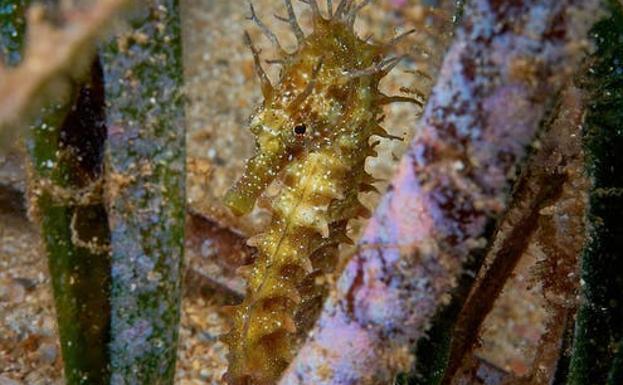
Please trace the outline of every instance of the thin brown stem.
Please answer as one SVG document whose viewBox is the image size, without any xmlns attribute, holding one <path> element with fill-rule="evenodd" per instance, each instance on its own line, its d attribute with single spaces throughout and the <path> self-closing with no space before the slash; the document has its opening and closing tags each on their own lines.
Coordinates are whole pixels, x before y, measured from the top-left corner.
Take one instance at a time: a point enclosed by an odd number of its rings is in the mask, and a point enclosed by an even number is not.
<svg viewBox="0 0 623 385">
<path fill-rule="evenodd" d="M 492 262 L 483 277 L 477 282 L 460 315 L 452 344 L 449 363 L 443 384 L 449 384 L 464 358 L 471 350 L 477 341 L 481 326 L 530 242 L 533 234 L 538 235 L 541 244 L 548 257 L 548 271 L 559 271 L 553 280 L 543 276 L 545 290 L 572 297 L 573 283 L 565 284 L 577 266 L 573 261 L 580 252 L 584 238 L 560 233 L 553 224 L 554 219 L 546 217 L 558 215 L 565 218 L 581 218 L 585 201 L 582 197 L 587 188 L 583 183 L 578 127 L 582 118 L 581 97 L 574 90 L 565 92 L 561 107 L 556 111 L 542 140 L 542 147 L 533 157 L 517 185 L 513 205 L 506 215 L 498 231 L 497 245 L 491 252 L 489 258 Z M 575 220 L 557 220 L 582 228 L 581 219 Z M 577 233 L 577 228 L 562 232 Z"/>
</svg>

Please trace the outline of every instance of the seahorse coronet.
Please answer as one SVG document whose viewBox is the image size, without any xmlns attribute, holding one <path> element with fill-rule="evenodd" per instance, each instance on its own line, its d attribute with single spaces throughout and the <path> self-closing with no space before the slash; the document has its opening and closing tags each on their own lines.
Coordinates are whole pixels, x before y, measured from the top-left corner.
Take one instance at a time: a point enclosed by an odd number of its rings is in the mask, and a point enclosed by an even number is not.
<svg viewBox="0 0 623 385">
<path fill-rule="evenodd" d="M 358 37 L 353 27 L 356 14 L 368 0 L 356 5 L 350 0 L 342 0 L 329 18 L 322 17 L 315 0 L 306 2 L 312 7 L 314 30 L 306 37 L 299 27 L 290 0 L 284 0 L 298 44 L 296 51 L 287 54 L 251 8 L 252 18 L 276 45 L 282 67 L 279 83 L 273 86 L 260 65 L 259 54 L 247 33 L 245 38 L 252 51 L 264 98 L 263 103 L 254 111 L 249 124 L 256 143 L 256 154 L 248 160 L 243 175 L 226 195 L 225 203 L 235 214 L 242 215 L 251 211 L 258 198 L 276 178 L 281 181 L 281 191 L 268 203 L 273 219 L 264 231 L 250 238 L 248 244 L 258 249 L 256 260 L 241 272 L 247 280 L 247 295 L 241 304 L 227 310 L 233 328 L 222 338 L 229 348 L 229 368 L 224 378 L 231 385 L 270 385 L 276 382 L 291 360 L 298 344 L 313 320 L 327 289 L 318 278 L 335 268 L 339 244 L 353 243 L 347 235 L 348 221 L 354 218 L 370 216 L 370 212 L 359 200 L 359 192 L 375 191 L 376 180 L 365 171 L 365 159 L 375 155 L 378 138 L 398 139 L 381 127 L 383 105 L 388 99 L 378 89 L 379 81 L 394 67 L 397 59 L 386 59 L 388 45 L 367 42 Z"/>
</svg>

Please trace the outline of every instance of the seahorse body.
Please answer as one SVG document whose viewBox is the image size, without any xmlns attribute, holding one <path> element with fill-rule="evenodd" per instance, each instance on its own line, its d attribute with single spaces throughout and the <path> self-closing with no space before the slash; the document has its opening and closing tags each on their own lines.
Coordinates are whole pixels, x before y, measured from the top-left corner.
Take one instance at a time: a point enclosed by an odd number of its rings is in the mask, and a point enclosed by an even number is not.
<svg viewBox="0 0 623 385">
<path fill-rule="evenodd" d="M 292 358 L 297 341 L 301 339 L 325 290 L 315 279 L 335 267 L 338 244 L 349 241 L 345 228 L 350 219 L 368 215 L 368 211 L 358 200 L 359 192 L 372 190 L 373 178 L 364 171 L 366 157 L 376 155 L 374 148 L 379 141 L 370 140 L 372 136 L 390 137 L 379 124 L 383 105 L 396 100 L 378 91 L 379 82 L 391 69 L 398 60 L 385 60 L 389 45 L 371 44 L 358 38 L 353 29 L 356 12 L 361 8 L 350 1 L 343 1 L 329 19 L 321 16 L 315 1 L 310 2 L 314 15 L 314 31 L 304 38 L 294 16 L 290 2 L 286 0 L 292 24 L 299 41 L 298 49 L 290 55 L 282 51 L 283 66 L 279 83 L 273 87 L 261 68 L 257 52 L 248 40 L 254 54 L 265 100 L 251 118 L 251 131 L 256 136 L 257 154 L 249 160 L 244 174 L 226 196 L 225 201 L 232 211 L 240 215 L 250 211 L 258 197 L 275 178 L 279 178 L 282 186 L 280 194 L 271 202 L 272 219 L 266 231 L 250 239 L 250 243 L 258 248 L 258 258 L 245 270 L 248 281 L 247 295 L 242 304 L 229 309 L 233 327 L 223 339 L 229 346 L 229 368 L 225 378 L 229 384 L 262 385 L 275 383 Z"/>
</svg>

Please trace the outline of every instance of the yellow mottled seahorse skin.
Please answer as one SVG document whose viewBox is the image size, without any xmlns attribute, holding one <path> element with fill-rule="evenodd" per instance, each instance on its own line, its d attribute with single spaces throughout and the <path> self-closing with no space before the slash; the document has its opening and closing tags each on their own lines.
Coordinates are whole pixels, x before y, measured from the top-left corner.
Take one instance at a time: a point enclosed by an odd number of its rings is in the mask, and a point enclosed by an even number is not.
<svg viewBox="0 0 623 385">
<path fill-rule="evenodd" d="M 257 199 L 270 183 L 279 182 L 280 191 L 270 204 L 272 219 L 266 230 L 251 238 L 248 243 L 258 248 L 257 259 L 250 265 L 244 267 L 243 275 L 247 278 L 247 295 L 242 304 L 228 308 L 233 328 L 223 338 L 229 348 L 229 367 L 224 379 L 231 385 L 273 385 L 292 359 L 298 344 L 313 321 L 326 290 L 318 277 L 334 269 L 339 245 L 350 241 L 346 235 L 348 220 L 370 214 L 358 199 L 359 192 L 372 190 L 373 178 L 365 172 L 365 159 L 376 155 L 374 149 L 378 141 L 371 137 L 390 137 L 379 124 L 383 105 L 401 98 L 388 97 L 378 91 L 379 81 L 397 64 L 397 59 L 385 59 L 389 45 L 372 44 L 359 39 L 352 28 L 359 7 L 351 1 L 342 1 L 328 19 L 322 16 L 314 0 L 309 2 L 314 15 L 314 31 L 305 37 L 297 23 L 290 0 L 284 0 L 298 41 L 298 49 L 292 53 L 283 52 L 275 37 L 252 12 L 252 17 L 275 44 L 281 55 L 282 69 L 279 82 L 273 86 L 261 67 L 259 55 L 247 35 L 247 42 L 252 49 L 265 100 L 251 118 L 250 128 L 256 139 L 256 155 L 248 161 L 244 174 L 225 197 L 225 202 L 234 213 L 243 215 L 252 209 Z"/>
<path fill-rule="evenodd" d="M 246 346 L 239 350 L 232 349 L 232 354 L 242 354 L 231 362 L 230 372 L 253 375 L 255 383 L 267 384 L 275 380 L 290 360 L 292 341 L 296 334 L 295 312 L 302 301 L 299 286 L 306 276 L 315 271 L 310 257 L 320 244 L 323 237 L 329 238 L 328 208 L 332 201 L 339 198 L 341 194 L 340 183 L 347 169 L 345 164 L 329 151 L 311 153 L 299 162 L 288 165 L 285 170 L 283 191 L 273 204 L 273 220 L 266 232 L 254 237 L 250 243 L 258 248 L 258 257 L 252 266 L 248 279 L 248 294 L 242 304 L 236 307 L 232 318 L 236 326 L 227 337 L 230 346 Z"/>
</svg>

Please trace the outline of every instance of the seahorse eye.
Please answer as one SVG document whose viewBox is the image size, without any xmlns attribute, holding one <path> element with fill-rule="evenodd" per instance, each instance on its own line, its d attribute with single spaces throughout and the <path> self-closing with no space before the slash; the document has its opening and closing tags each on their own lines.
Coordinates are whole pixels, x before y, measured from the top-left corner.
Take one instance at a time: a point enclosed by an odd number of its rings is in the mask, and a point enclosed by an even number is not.
<svg viewBox="0 0 623 385">
<path fill-rule="evenodd" d="M 307 128 L 305 124 L 297 124 L 294 128 L 294 130 L 295 134 L 300 135 L 306 134 L 305 133 Z"/>
</svg>

